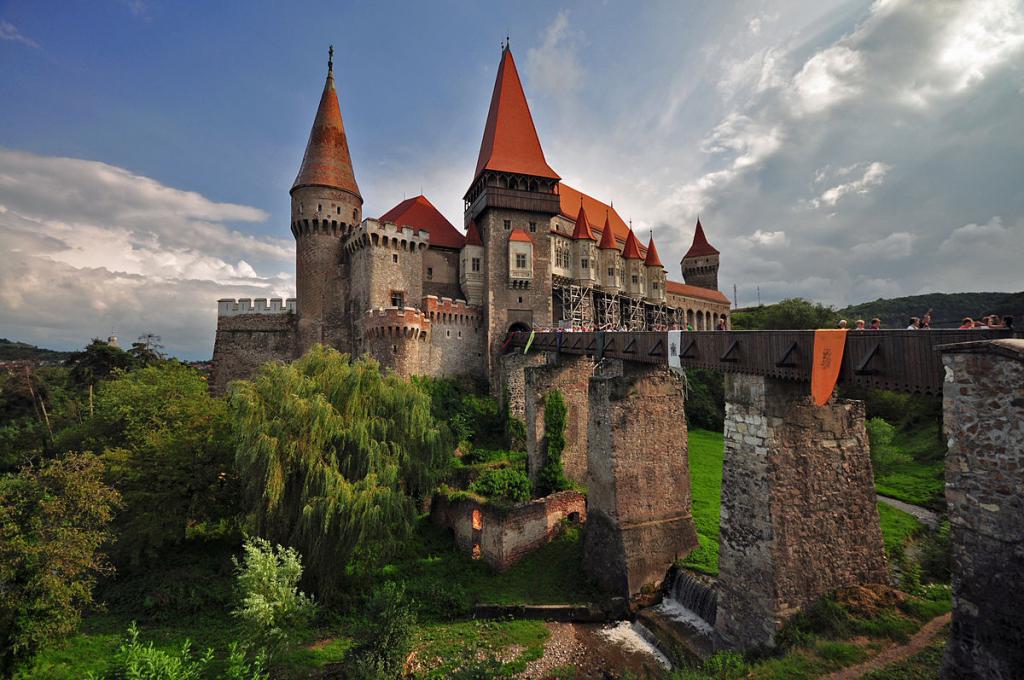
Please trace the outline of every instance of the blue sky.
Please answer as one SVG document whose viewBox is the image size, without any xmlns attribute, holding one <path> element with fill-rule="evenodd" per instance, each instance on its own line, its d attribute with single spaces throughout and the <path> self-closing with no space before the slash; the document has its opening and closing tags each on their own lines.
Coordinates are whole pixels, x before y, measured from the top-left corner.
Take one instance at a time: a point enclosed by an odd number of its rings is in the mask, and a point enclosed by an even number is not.
<svg viewBox="0 0 1024 680">
<path fill-rule="evenodd" d="M 924 291 L 1020 290 L 1024 236 L 1024 9 L 1014 0 L 836 2 L 372 3 L 43 2 L 0 1 L 0 246 L 10 255 L 0 270 L 0 334 L 53 347 L 80 347 L 91 335 L 159 333 L 174 354 L 194 358 L 210 356 L 217 297 L 287 295 L 294 290 L 288 198 L 323 82 L 327 45 L 333 42 L 341 104 L 366 215 L 377 215 L 421 190 L 459 227 L 462 195 L 471 178 L 502 40 L 509 33 L 548 162 L 571 184 L 614 204 L 644 232 L 652 229 L 673 278 L 699 212 L 712 242 L 723 252 L 721 286 L 749 305 L 758 285 L 766 302 L 797 294 L 837 305 Z"/>
</svg>

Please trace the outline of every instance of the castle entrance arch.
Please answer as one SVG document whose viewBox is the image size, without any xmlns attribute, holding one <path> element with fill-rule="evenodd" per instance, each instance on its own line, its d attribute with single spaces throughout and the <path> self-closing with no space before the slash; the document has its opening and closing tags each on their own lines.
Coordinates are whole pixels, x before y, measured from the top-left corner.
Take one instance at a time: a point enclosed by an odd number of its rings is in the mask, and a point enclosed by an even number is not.
<svg viewBox="0 0 1024 680">
<path fill-rule="evenodd" d="M 531 332 L 531 327 L 525 322 L 518 321 L 511 324 L 508 329 L 508 333 L 523 332 Z"/>
</svg>

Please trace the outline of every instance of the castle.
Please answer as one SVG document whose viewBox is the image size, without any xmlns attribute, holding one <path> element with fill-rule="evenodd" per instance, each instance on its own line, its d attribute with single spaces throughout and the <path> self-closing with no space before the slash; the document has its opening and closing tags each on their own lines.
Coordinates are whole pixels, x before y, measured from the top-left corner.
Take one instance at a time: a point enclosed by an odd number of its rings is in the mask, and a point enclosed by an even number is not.
<svg viewBox="0 0 1024 680">
<path fill-rule="evenodd" d="M 362 197 L 356 181 L 334 81 L 332 48 L 325 85 L 301 165 L 291 191 L 291 230 L 296 242 L 296 299 L 219 299 L 212 388 L 222 392 L 230 380 L 249 377 L 265 361 L 294 359 L 318 342 L 354 355 L 369 354 L 398 375 L 472 376 L 490 380 L 508 331 L 555 327 L 602 330 L 714 329 L 723 317 L 728 325 L 730 301 L 716 288 L 720 253 L 709 243 L 698 218 L 692 245 L 680 262 L 685 283 L 669 281 L 652 238 L 645 247 L 613 207 L 565 184 L 546 161 L 510 48 L 504 45 L 474 175 L 464 198 L 464 234 L 458 230 L 422 195 L 403 201 L 377 219 L 362 217 Z"/>
</svg>

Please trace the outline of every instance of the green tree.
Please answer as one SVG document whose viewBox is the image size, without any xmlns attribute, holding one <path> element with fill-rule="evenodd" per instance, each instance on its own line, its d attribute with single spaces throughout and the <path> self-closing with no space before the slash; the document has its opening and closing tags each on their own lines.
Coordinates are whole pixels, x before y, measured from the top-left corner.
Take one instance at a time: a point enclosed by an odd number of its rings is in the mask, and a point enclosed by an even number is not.
<svg viewBox="0 0 1024 680">
<path fill-rule="evenodd" d="M 0 476 L 0 675 L 7 674 L 17 658 L 29 656 L 42 645 L 71 633 L 78 625 L 82 609 L 92 603 L 96 577 L 111 570 L 99 547 L 110 538 L 108 525 L 119 499 L 117 492 L 102 482 L 102 463 L 93 455 L 72 453 L 38 468 L 26 467 L 17 473 Z"/>
<path fill-rule="evenodd" d="M 388 680 L 401 677 L 404 663 L 411 649 L 412 635 L 416 620 L 413 604 L 408 599 L 403 585 L 387 582 L 373 592 L 363 609 L 363 618 L 356 633 L 357 645 L 346 662 L 344 676 L 356 680 Z"/>
<path fill-rule="evenodd" d="M 298 548 L 306 561 L 307 573 L 324 599 L 337 594 L 348 572 L 352 575 L 364 574 L 377 560 L 394 553 L 412 528 L 418 500 L 428 495 L 448 463 L 450 442 L 430 413 L 430 400 L 422 390 L 392 374 L 382 374 L 378 363 L 367 357 L 354 361 L 332 349 L 317 346 L 290 365 L 266 364 L 252 382 L 238 382 L 231 394 L 238 471 L 245 484 L 245 502 L 254 519 L 257 532 L 273 542 Z"/>
<path fill-rule="evenodd" d="M 126 508 L 115 521 L 117 539 L 112 551 L 117 564 L 134 566 L 157 556 L 162 548 L 180 543 L 190 534 L 212 524 L 229 521 L 240 513 L 238 485 L 230 473 L 233 466 L 233 447 L 226 400 L 210 396 L 206 380 L 196 371 L 179 363 L 163 362 L 157 365 L 138 369 L 101 383 L 95 393 L 94 417 L 65 436 L 67 446 L 101 450 L 109 482 L 122 494 Z"/>
<path fill-rule="evenodd" d="M 81 351 L 72 353 L 65 364 L 70 368 L 72 380 L 79 385 L 85 385 L 94 384 L 108 377 L 117 370 L 127 370 L 135 366 L 135 360 L 131 354 L 102 340 L 96 338 Z"/>
<path fill-rule="evenodd" d="M 529 500 L 531 495 L 531 484 L 529 479 L 523 471 L 515 468 L 507 467 L 488 470 L 470 484 L 469 490 L 480 495 L 511 502 L 521 502 Z"/>
<path fill-rule="evenodd" d="M 838 316 L 833 308 L 809 301 L 802 298 L 789 298 L 772 305 L 761 306 L 745 312 L 734 313 L 731 318 L 732 328 L 736 330 L 790 330 L 832 328 L 838 323 Z"/>
<path fill-rule="evenodd" d="M 565 446 L 565 432 L 567 417 L 567 408 L 562 392 L 553 389 L 545 398 L 544 421 L 544 436 L 546 455 L 545 462 L 538 473 L 537 484 L 540 495 L 547 495 L 568 488 L 569 482 L 565 476 L 562 460 L 562 456 Z"/>
</svg>

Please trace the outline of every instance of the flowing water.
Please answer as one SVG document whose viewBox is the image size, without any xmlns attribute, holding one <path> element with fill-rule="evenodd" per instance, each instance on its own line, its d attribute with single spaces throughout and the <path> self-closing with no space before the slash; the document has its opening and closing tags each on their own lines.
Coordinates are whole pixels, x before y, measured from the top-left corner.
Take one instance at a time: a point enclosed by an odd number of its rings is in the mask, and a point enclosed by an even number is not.
<svg viewBox="0 0 1024 680">
<path fill-rule="evenodd" d="M 622 621 L 617 624 L 603 627 L 598 634 L 609 642 L 620 646 L 627 651 L 650 655 L 663 669 L 670 670 L 672 666 L 669 660 L 657 647 L 657 641 L 653 633 L 640 623 Z"/>
<path fill-rule="evenodd" d="M 683 569 L 676 569 L 673 582 L 668 590 L 667 602 L 672 602 L 680 606 L 673 609 L 682 608 L 688 610 L 694 614 L 707 625 L 713 627 L 717 611 L 718 594 L 715 590 L 700 582 Z"/>
</svg>

